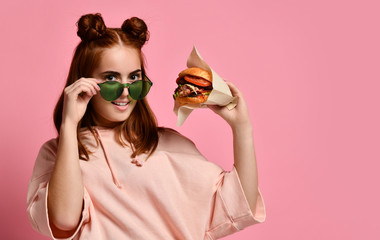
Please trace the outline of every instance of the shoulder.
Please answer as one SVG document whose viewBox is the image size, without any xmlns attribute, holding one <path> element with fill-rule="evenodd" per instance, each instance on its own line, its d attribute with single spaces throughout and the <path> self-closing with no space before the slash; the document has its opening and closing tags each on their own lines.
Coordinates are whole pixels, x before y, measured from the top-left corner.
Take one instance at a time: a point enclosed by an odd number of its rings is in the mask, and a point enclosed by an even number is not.
<svg viewBox="0 0 380 240">
<path fill-rule="evenodd" d="M 40 149 L 34 165 L 33 172 L 31 179 L 33 181 L 51 172 L 55 162 L 57 150 L 57 138 L 54 138 L 47 141 L 43 144 L 42 145 Z"/>
<path fill-rule="evenodd" d="M 195 146 L 194 142 L 177 131 L 171 128 L 160 128 L 159 132 L 159 136 L 160 142 L 167 144 L 179 144 L 184 145 L 182 144 Z"/>
<path fill-rule="evenodd" d="M 162 150 L 172 151 L 177 152 L 190 151 L 196 153 L 198 153 L 196 146 L 193 141 L 183 135 L 177 131 L 173 129 L 169 128 L 160 128 L 159 133 L 159 143 L 158 147 Z"/>
<path fill-rule="evenodd" d="M 47 141 L 43 144 L 42 145 L 40 149 L 39 154 L 39 157 L 41 157 L 49 155 L 55 156 L 57 151 L 58 140 L 57 138 L 53 138 Z M 40 156 L 40 155 L 44 155 L 42 156 Z"/>
<path fill-rule="evenodd" d="M 183 179 L 187 176 L 190 182 L 199 181 L 199 184 L 203 184 L 212 183 L 220 174 L 223 170 L 220 166 L 213 162 L 207 160 L 201 152 L 197 148 L 193 141 L 183 135 L 175 130 L 174 129 L 166 128 L 160 132 L 159 144 L 156 150 L 162 153 L 162 152 L 170 158 L 172 164 L 175 164 L 175 171 L 180 171 L 182 175 Z"/>
</svg>

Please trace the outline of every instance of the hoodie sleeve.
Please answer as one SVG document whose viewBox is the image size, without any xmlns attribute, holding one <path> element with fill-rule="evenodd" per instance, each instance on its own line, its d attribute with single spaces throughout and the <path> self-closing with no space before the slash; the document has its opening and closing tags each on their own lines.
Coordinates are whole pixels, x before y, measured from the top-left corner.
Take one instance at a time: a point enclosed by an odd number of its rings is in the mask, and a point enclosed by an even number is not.
<svg viewBox="0 0 380 240">
<path fill-rule="evenodd" d="M 34 229 L 44 235 L 48 236 L 53 239 L 73 239 L 77 234 L 84 224 L 90 220 L 89 211 L 89 207 L 91 200 L 87 191 L 84 187 L 84 203 L 82 213 L 81 220 L 72 236 L 65 238 L 58 238 L 54 237 L 50 224 L 47 205 L 48 187 L 51 173 L 53 169 L 56 157 L 57 145 L 57 139 L 52 139 L 44 144 L 41 148 L 37 157 L 30 182 L 29 182 L 27 198 L 27 211 L 29 219 Z"/>
<path fill-rule="evenodd" d="M 241 184 L 238 173 L 234 165 L 232 171 L 226 171 L 221 167 L 215 163 L 207 160 L 191 140 L 177 132 L 171 130 L 166 132 L 165 138 L 160 138 L 165 146 L 165 152 L 169 152 L 173 154 L 180 151 L 180 157 L 173 156 L 173 159 L 180 159 L 181 173 L 179 179 L 188 179 L 193 184 L 195 181 L 197 187 L 190 191 L 189 199 L 196 201 L 198 205 L 208 204 L 202 211 L 205 210 L 205 231 L 202 232 L 204 240 L 211 240 L 218 239 L 237 232 L 247 227 L 255 224 L 264 222 L 266 217 L 265 205 L 259 188 L 256 205 L 254 214 L 252 213 Z M 198 211 L 194 209 L 188 214 L 190 219 L 196 219 Z M 207 198 L 207 203 L 199 200 Z M 198 214 L 203 216 L 203 212 Z M 160 150 L 163 149 L 161 144 Z M 192 189 L 189 185 L 188 189 Z"/>
<path fill-rule="evenodd" d="M 216 184 L 216 190 L 213 196 L 211 209 L 211 213 L 209 227 L 206 233 L 206 238 L 204 239 L 211 240 L 218 239 L 239 231 L 247 227 L 255 224 L 264 222 L 266 217 L 265 205 L 260 191 L 258 193 L 256 206 L 254 215 L 252 212 L 243 190 L 238 174 L 234 165 L 232 171 L 223 171 L 220 175 Z"/>
</svg>

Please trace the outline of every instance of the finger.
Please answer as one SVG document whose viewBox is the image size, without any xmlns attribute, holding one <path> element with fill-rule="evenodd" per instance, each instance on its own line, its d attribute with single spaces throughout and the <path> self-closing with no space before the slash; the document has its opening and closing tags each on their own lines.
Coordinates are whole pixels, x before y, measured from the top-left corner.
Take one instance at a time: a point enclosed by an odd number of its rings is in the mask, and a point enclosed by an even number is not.
<svg viewBox="0 0 380 240">
<path fill-rule="evenodd" d="M 90 98 L 91 97 L 97 94 L 96 90 L 92 87 L 94 86 L 88 85 L 84 85 L 82 86 L 84 90 L 85 91 L 83 91 L 79 94 L 83 94 L 83 92 L 87 94 Z"/>
<path fill-rule="evenodd" d="M 85 79 L 84 82 L 86 84 L 92 88 L 95 94 L 97 94 L 97 91 L 100 91 L 100 88 L 97 82 L 92 79 Z"/>
<path fill-rule="evenodd" d="M 104 81 L 94 78 L 82 78 L 84 77 L 81 78 L 77 80 L 69 86 L 67 87 L 71 87 L 73 88 L 77 86 L 86 82 L 87 83 L 93 85 L 96 89 L 98 88 L 98 84 L 103 82 Z"/>
<path fill-rule="evenodd" d="M 86 89 L 89 89 L 92 93 L 94 95 L 98 94 L 97 93 L 96 88 L 95 90 L 94 86 L 87 82 L 83 81 L 80 86 L 86 87 Z"/>
<path fill-rule="evenodd" d="M 89 87 L 95 96 L 96 93 L 97 95 L 97 91 L 101 89 L 99 87 L 93 80 L 85 79 L 80 79 L 80 81 L 78 81 L 73 85 L 73 89 L 74 89 L 78 87 L 83 85 Z"/>
<path fill-rule="evenodd" d="M 83 93 L 87 94 L 89 97 L 93 97 L 91 96 L 95 95 L 92 86 L 89 86 L 85 84 L 81 84 L 73 88 L 69 89 L 66 91 L 66 95 L 69 97 L 75 97 L 76 100 L 78 97 L 83 95 Z"/>
<path fill-rule="evenodd" d="M 241 91 L 236 87 L 236 85 L 231 82 L 226 82 L 226 83 L 229 87 L 233 96 L 237 96 L 242 95 Z"/>
<path fill-rule="evenodd" d="M 86 78 L 82 80 L 90 84 L 98 91 L 100 91 L 100 88 L 98 84 L 103 82 L 102 80 L 94 78 Z"/>
<path fill-rule="evenodd" d="M 95 93 L 98 91 L 100 91 L 100 88 L 98 84 L 104 81 L 94 78 L 83 78 L 77 83 L 80 84 L 85 83 L 92 87 L 93 88 Z"/>
<path fill-rule="evenodd" d="M 97 83 L 99 83 L 103 82 L 103 80 L 96 78 L 84 78 L 92 81 L 93 81 Z"/>
</svg>

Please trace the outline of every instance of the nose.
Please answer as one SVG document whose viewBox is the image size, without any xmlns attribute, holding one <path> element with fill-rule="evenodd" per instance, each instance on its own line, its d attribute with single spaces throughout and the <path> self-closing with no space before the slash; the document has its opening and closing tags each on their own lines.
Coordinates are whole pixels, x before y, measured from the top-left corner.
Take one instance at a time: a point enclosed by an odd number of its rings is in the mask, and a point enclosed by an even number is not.
<svg viewBox="0 0 380 240">
<path fill-rule="evenodd" d="M 121 97 L 126 97 L 130 94 L 129 93 L 128 87 L 124 87 Z"/>
</svg>

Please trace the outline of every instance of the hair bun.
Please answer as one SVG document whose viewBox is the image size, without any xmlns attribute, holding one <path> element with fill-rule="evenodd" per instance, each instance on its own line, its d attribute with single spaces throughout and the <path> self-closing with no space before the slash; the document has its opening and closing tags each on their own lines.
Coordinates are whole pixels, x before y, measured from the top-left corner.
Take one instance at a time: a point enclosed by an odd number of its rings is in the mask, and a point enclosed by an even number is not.
<svg viewBox="0 0 380 240">
<path fill-rule="evenodd" d="M 137 40 L 138 40 L 141 46 L 144 45 L 147 40 L 149 40 L 149 32 L 147 26 L 143 20 L 137 17 L 133 17 L 124 21 L 121 28 L 123 32 L 127 33 L 133 37 Z"/>
<path fill-rule="evenodd" d="M 106 26 L 105 25 L 102 17 L 100 13 L 95 13 L 97 14 L 90 14 L 84 15 L 78 20 L 77 25 L 78 29 L 77 34 L 81 39 L 83 41 L 90 41 L 98 38 L 102 36 L 106 30 Z"/>
</svg>

